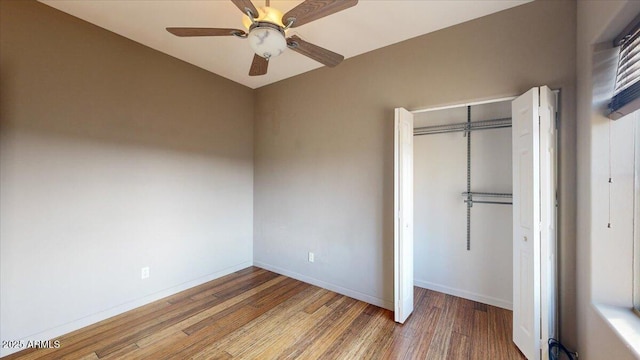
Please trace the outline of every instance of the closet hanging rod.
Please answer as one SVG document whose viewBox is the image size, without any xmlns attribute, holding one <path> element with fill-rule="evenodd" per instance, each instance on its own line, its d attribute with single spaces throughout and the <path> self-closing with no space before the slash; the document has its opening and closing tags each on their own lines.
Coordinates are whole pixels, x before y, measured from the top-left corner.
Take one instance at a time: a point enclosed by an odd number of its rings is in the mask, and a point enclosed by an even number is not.
<svg viewBox="0 0 640 360">
<path fill-rule="evenodd" d="M 468 200 L 464 200 L 465 203 L 469 203 L 470 202 L 472 204 L 478 203 L 487 204 L 495 204 L 508 205 L 512 205 L 512 202 L 504 202 L 492 201 L 488 201 Z"/>
<path fill-rule="evenodd" d="M 474 197 L 478 198 L 487 198 L 508 199 L 512 199 L 512 194 L 506 193 L 484 192 L 462 192 L 461 195 L 467 198 L 463 201 L 471 206 L 475 203 L 486 204 L 491 204 L 512 205 L 512 202 L 508 201 L 501 201 L 479 200 L 475 200 Z"/>
<path fill-rule="evenodd" d="M 512 194 L 508 193 L 503 193 L 483 192 L 462 192 L 461 195 L 467 197 L 468 195 L 480 197 L 484 197 L 503 198 L 512 198 Z"/>
<path fill-rule="evenodd" d="M 484 130 L 511 127 L 511 118 L 499 118 L 501 119 L 496 119 L 450 124 L 435 125 L 431 126 L 419 127 L 414 129 L 414 136 L 421 135 L 425 135 L 465 131 Z"/>
</svg>

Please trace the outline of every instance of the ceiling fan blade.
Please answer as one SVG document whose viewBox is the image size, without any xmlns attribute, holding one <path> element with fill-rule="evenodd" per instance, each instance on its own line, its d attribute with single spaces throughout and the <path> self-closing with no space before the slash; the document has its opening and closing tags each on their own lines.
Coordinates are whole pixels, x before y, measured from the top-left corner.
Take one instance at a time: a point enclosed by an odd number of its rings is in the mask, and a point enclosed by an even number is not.
<svg viewBox="0 0 640 360">
<path fill-rule="evenodd" d="M 282 23 L 286 25 L 293 21 L 292 28 L 308 23 L 356 5 L 359 0 L 306 0 L 282 16 Z"/>
<path fill-rule="evenodd" d="M 333 52 L 316 45 L 309 43 L 295 35 L 287 39 L 287 45 L 293 50 L 297 52 L 321 63 L 329 67 L 334 67 L 343 61 L 344 56 Z"/>
<path fill-rule="evenodd" d="M 246 35 L 245 31 L 239 29 L 223 28 L 200 28 L 178 27 L 170 27 L 165 29 L 176 36 L 184 37 L 201 36 L 228 36 L 235 35 L 241 37 L 247 36 Z"/>
<path fill-rule="evenodd" d="M 254 54 L 254 56 L 249 73 L 250 76 L 254 76 L 263 75 L 267 73 L 268 64 L 268 60 L 256 54 Z"/>
<path fill-rule="evenodd" d="M 249 10 L 253 16 L 253 18 L 257 18 L 259 14 L 258 15 L 258 11 L 251 1 L 252 0 L 231 0 L 242 12 L 242 13 L 246 15 L 247 14 L 247 10 Z"/>
</svg>

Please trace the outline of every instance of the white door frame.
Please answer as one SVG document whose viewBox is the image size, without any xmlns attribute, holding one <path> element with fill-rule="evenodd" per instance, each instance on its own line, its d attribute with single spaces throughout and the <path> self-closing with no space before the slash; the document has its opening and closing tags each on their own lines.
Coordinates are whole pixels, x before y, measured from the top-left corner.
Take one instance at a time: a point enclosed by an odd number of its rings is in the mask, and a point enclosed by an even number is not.
<svg viewBox="0 0 640 360">
<path fill-rule="evenodd" d="M 545 132 L 547 136 L 541 136 L 540 148 L 541 156 L 541 235 L 541 276 L 543 280 L 541 291 L 541 309 L 542 317 L 541 321 L 542 359 L 548 359 L 548 338 L 558 338 L 557 299 L 557 211 L 557 134 L 556 124 L 558 108 L 558 97 L 559 91 L 553 91 L 544 85 L 540 90 L 540 106 L 541 118 L 540 131 Z"/>
</svg>

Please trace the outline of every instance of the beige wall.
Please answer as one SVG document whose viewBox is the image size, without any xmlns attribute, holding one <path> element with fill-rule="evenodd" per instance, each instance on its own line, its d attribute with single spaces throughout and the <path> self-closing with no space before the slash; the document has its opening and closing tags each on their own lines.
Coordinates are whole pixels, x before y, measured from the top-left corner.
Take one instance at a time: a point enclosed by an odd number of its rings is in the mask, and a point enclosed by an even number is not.
<svg viewBox="0 0 640 360">
<path fill-rule="evenodd" d="M 350 59 L 333 69 L 324 68 L 258 89 L 256 103 L 254 169 L 254 263 L 388 307 L 393 303 L 393 109 L 400 106 L 412 109 L 522 94 L 531 87 L 544 84 L 562 89 L 560 138 L 560 263 L 561 331 L 563 339 L 570 347 L 576 345 L 575 312 L 575 51 L 576 25 L 575 1 L 538 1 L 403 42 Z M 315 251 L 315 263 L 307 262 L 307 251 Z"/>
<path fill-rule="evenodd" d="M 1 332 L 3 341 L 32 337 L 43 340 L 247 265 L 252 263 L 253 183 L 253 91 L 33 1 L 1 1 L 0 6 L 0 172 Z M 139 274 L 142 266 L 150 266 L 151 278 L 142 281 Z"/>
</svg>

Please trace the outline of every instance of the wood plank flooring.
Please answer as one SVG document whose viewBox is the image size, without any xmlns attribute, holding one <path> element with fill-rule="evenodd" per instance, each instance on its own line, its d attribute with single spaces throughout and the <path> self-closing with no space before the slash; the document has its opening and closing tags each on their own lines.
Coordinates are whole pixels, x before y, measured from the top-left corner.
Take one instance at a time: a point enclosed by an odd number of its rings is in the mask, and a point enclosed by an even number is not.
<svg viewBox="0 0 640 360">
<path fill-rule="evenodd" d="M 2 359 L 282 359 L 524 359 L 511 340 L 511 311 L 420 288 L 415 288 L 415 311 L 404 325 L 394 323 L 392 312 L 342 295 L 255 267 L 250 267 L 60 337 L 60 349 L 28 349 Z"/>
</svg>

